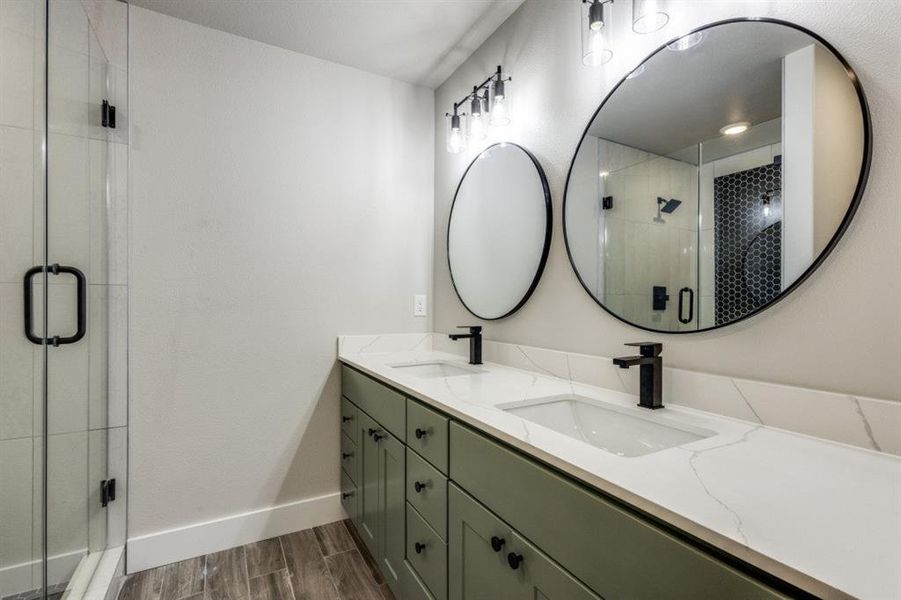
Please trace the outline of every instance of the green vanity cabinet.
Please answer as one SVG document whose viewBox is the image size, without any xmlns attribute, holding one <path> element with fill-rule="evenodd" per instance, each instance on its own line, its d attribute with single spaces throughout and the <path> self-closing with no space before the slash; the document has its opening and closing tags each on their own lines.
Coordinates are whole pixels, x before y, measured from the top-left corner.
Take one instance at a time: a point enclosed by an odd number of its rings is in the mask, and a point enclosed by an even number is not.
<svg viewBox="0 0 901 600">
<path fill-rule="evenodd" d="M 502 598 L 513 600 L 530 600 L 538 598 L 549 600 L 599 600 L 599 596 L 592 592 L 452 482 L 449 487 L 449 509 L 448 580 L 450 600 L 494 600 Z"/>
<path fill-rule="evenodd" d="M 731 598 L 746 600 L 772 600 L 785 597 L 754 577 L 655 522 L 527 456 L 345 365 L 342 369 L 342 505 L 398 600 L 459 600 L 532 599 L 551 600 Z"/>
<path fill-rule="evenodd" d="M 542 465 L 467 427 L 452 422 L 450 432 L 451 479 L 494 513 L 515 528 L 571 573 L 604 597 L 657 600 L 665 598 L 741 598 L 747 600 L 782 598 L 775 591 L 597 494 Z"/>
<path fill-rule="evenodd" d="M 359 515 L 355 524 L 361 537 L 376 561 L 382 573 L 392 590 L 399 589 L 399 582 L 404 570 L 403 564 L 405 541 L 405 445 L 362 410 L 358 414 L 360 426 L 359 467 L 360 473 L 358 509 Z"/>
</svg>

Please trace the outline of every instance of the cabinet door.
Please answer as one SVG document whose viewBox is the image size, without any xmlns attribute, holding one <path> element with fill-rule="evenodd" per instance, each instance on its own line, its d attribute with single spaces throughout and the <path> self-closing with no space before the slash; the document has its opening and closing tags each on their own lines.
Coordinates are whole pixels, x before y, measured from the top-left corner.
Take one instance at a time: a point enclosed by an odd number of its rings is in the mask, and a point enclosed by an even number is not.
<svg viewBox="0 0 901 600">
<path fill-rule="evenodd" d="M 449 487 L 448 550 L 448 590 L 450 600 L 494 600 L 502 598 L 512 600 L 528 598 L 522 580 L 522 573 L 510 568 L 506 562 L 507 546 L 512 538 L 512 532 L 506 525 L 451 483 Z"/>
<path fill-rule="evenodd" d="M 379 490 L 380 486 L 379 467 L 380 457 L 379 444 L 369 432 L 377 430 L 379 426 L 367 415 L 359 410 L 358 417 L 360 443 L 358 447 L 358 469 L 361 475 L 358 484 L 358 530 L 361 537 L 376 561 L 380 563 L 381 559 L 379 529 L 380 525 Z"/>
<path fill-rule="evenodd" d="M 526 586 L 527 598 L 531 599 L 564 600 L 600 600 L 600 597 L 592 592 L 546 555 L 514 532 L 510 545 L 510 551 L 519 565 L 517 570 L 522 571 L 523 581 Z M 508 566 L 515 563 L 508 562 Z"/>
<path fill-rule="evenodd" d="M 396 438 L 383 429 L 376 435 L 379 452 L 379 508 L 381 553 L 379 562 L 383 576 L 395 594 L 401 594 L 401 579 L 404 573 L 405 539 L 405 446 Z"/>
<path fill-rule="evenodd" d="M 450 600 L 485 600 L 501 598 L 516 600 L 600 600 L 600 597 L 590 591 L 558 565 L 455 485 L 451 484 L 449 488 L 448 579 Z"/>
</svg>

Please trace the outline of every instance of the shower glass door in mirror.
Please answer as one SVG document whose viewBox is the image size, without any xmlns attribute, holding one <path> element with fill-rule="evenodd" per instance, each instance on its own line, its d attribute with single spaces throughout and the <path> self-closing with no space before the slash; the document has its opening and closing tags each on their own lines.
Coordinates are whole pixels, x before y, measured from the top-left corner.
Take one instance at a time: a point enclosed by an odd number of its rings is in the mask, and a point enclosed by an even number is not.
<svg viewBox="0 0 901 600">
<path fill-rule="evenodd" d="M 614 88 L 590 121 L 571 165 L 564 204 L 564 229 L 569 257 L 583 287 L 609 313 L 640 328 L 664 332 L 692 332 L 726 325 L 761 311 L 794 289 L 826 256 L 842 234 L 857 207 L 867 175 L 870 149 L 869 118 L 863 93 L 850 67 L 822 38 L 787 23 L 762 20 L 736 20 L 704 27 L 659 49 Z"/>
<path fill-rule="evenodd" d="M 127 5 L 113 0 L 0 0 L 0 598 L 31 599 L 98 595 L 102 582 L 94 577 L 109 546 L 124 543 L 125 380 L 126 284 L 125 278 L 127 141 L 123 132 L 127 84 Z M 119 476 L 118 505 L 101 501 L 101 482 Z M 115 130 L 111 127 L 109 105 L 120 108 Z"/>
</svg>

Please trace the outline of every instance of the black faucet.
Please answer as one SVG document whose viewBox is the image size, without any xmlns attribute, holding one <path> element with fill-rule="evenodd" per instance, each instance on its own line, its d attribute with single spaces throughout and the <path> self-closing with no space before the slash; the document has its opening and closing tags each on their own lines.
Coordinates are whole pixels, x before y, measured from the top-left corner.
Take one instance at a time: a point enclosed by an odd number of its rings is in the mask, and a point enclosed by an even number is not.
<svg viewBox="0 0 901 600">
<path fill-rule="evenodd" d="M 469 352 L 469 363 L 473 365 L 478 365 L 482 364 L 482 326 L 457 326 L 460 328 L 469 328 L 469 334 L 449 334 L 450 340 L 470 339 Z"/>
<path fill-rule="evenodd" d="M 638 406 L 650 409 L 656 409 L 663 408 L 662 395 L 662 359 L 660 355 L 662 351 L 662 343 L 643 342 L 641 343 L 627 343 L 626 346 L 640 347 L 640 356 L 634 356 L 614 358 L 613 363 L 621 368 L 626 369 L 633 366 L 640 365 L 640 401 Z"/>
</svg>

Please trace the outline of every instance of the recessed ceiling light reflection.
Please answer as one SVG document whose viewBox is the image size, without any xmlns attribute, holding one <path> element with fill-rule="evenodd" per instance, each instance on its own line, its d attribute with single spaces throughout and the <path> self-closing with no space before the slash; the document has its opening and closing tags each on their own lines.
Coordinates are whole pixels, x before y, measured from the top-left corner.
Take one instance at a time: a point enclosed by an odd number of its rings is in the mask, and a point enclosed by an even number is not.
<svg viewBox="0 0 901 600">
<path fill-rule="evenodd" d="M 674 51 L 685 51 L 698 45 L 704 40 L 704 32 L 695 32 L 682 37 L 668 44 L 667 49 Z"/>
<path fill-rule="evenodd" d="M 738 122 L 727 125 L 720 129 L 720 133 L 724 135 L 731 136 L 738 135 L 747 131 L 750 127 L 750 123 L 746 121 Z"/>
</svg>

